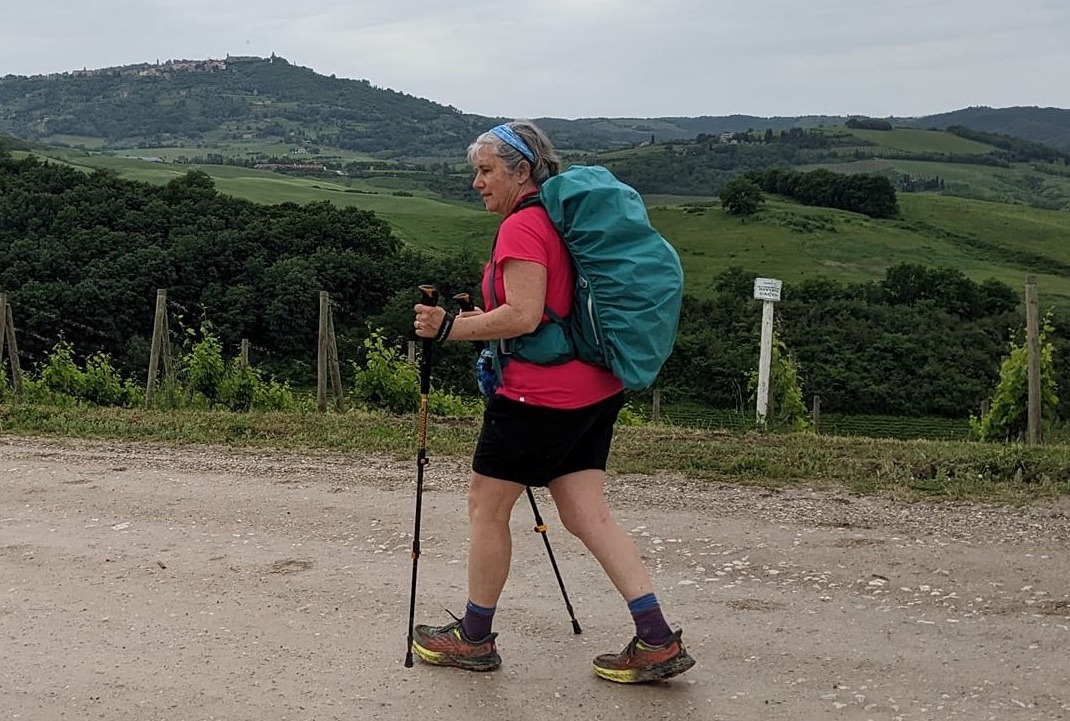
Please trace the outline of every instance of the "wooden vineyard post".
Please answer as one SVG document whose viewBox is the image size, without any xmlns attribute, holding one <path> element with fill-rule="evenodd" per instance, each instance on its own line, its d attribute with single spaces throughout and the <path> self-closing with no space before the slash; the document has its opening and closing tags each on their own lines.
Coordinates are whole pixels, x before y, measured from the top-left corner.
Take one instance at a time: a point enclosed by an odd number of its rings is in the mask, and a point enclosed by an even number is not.
<svg viewBox="0 0 1070 721">
<path fill-rule="evenodd" d="M 249 361 L 250 343 L 248 339 L 244 338 L 241 340 L 240 363 L 240 368 L 246 371 L 249 367 Z"/>
<path fill-rule="evenodd" d="M 0 293 L 0 372 L 2 372 L 2 363 L 4 346 L 6 341 L 11 370 L 12 382 L 12 389 L 17 396 L 22 393 L 21 371 L 13 318 L 13 312 L 6 293 Z M 4 382 L 2 376 L 0 376 L 0 383 Z"/>
<path fill-rule="evenodd" d="M 1041 360 L 1040 356 L 1038 295 L 1035 275 L 1027 278 L 1025 289 L 1027 325 L 1028 383 L 1027 431 L 1027 444 L 1036 446 L 1041 440 Z"/>
<path fill-rule="evenodd" d="M 167 381 L 171 380 L 172 372 L 169 331 L 167 315 L 167 289 L 158 289 L 157 294 L 154 323 L 145 393 L 145 406 L 147 410 L 153 408 L 157 382 L 158 369 L 162 360 L 164 367 L 164 376 Z"/>
<path fill-rule="evenodd" d="M 328 364 L 335 401 L 335 410 L 341 413 L 343 402 L 343 393 L 341 381 L 340 366 L 333 320 L 333 311 L 328 304 L 328 342 L 327 346 L 328 356 Z"/>
<path fill-rule="evenodd" d="M 319 319 L 317 365 L 317 410 L 322 413 L 327 411 L 328 384 L 330 385 L 335 401 L 335 409 L 340 411 L 342 407 L 342 394 L 339 362 L 329 295 L 327 291 L 321 291 Z"/>
<path fill-rule="evenodd" d="M 3 365 L 3 353 L 5 348 L 6 332 L 6 323 L 7 293 L 0 293 L 0 373 L 2 373 Z M 4 378 L 0 376 L 0 383 L 4 382 Z"/>
<path fill-rule="evenodd" d="M 319 321 L 317 339 L 317 411 L 322 413 L 326 412 L 327 380 L 327 358 L 328 328 L 327 315 L 329 311 L 329 294 L 325 291 L 320 291 Z"/>
</svg>

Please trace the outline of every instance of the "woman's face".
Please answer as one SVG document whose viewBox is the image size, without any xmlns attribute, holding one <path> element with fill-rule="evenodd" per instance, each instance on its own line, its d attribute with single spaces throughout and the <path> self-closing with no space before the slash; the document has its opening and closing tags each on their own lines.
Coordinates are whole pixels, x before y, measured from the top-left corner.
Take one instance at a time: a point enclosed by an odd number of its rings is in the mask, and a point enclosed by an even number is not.
<svg viewBox="0 0 1070 721">
<path fill-rule="evenodd" d="M 523 184 L 518 172 L 510 171 L 492 146 L 483 146 L 476 152 L 474 166 L 475 175 L 472 186 L 481 196 L 487 210 L 505 216 L 512 210 Z"/>
</svg>

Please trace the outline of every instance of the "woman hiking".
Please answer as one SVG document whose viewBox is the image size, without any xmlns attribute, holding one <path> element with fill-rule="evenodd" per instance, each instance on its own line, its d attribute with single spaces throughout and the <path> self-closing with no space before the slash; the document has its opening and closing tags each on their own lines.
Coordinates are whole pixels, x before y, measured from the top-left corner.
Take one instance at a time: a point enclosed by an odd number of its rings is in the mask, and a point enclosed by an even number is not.
<svg viewBox="0 0 1070 721">
<path fill-rule="evenodd" d="M 492 628 L 495 611 L 510 569 L 511 555 L 510 516 L 525 487 L 548 487 L 564 528 L 577 537 L 597 560 L 627 604 L 635 625 L 635 635 L 621 652 L 598 655 L 592 663 L 595 675 L 619 683 L 659 681 L 680 674 L 695 665 L 681 641 L 681 630 L 672 631 L 664 618 L 650 576 L 632 539 L 613 518 L 605 498 L 606 467 L 615 421 L 623 403 L 623 385 L 610 370 L 575 359 L 554 365 L 540 365 L 513 358 L 500 365 L 500 383 L 488 400 L 473 460 L 468 496 L 470 539 L 467 570 L 468 596 L 464 617 L 444 626 L 416 625 L 411 650 L 426 663 L 478 671 L 496 670 L 501 662 Z M 540 185 L 560 171 L 560 162 L 546 133 L 528 121 L 513 121 L 479 135 L 468 149 L 468 160 L 474 170 L 473 188 L 480 193 L 487 210 L 503 216 L 484 275 L 482 291 L 488 308 L 451 315 L 443 308 L 416 304 L 414 326 L 418 337 L 441 341 L 486 341 L 515 338 L 533 332 L 547 320 L 546 309 L 563 318 L 571 311 L 575 272 L 566 246 L 542 206 L 523 202 L 538 193 Z"/>
</svg>

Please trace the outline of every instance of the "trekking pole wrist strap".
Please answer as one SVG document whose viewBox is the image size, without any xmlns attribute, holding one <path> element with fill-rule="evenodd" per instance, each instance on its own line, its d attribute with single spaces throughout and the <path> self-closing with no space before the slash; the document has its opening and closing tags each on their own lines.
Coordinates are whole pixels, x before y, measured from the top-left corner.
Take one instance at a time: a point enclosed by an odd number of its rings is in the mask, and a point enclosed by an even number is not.
<svg viewBox="0 0 1070 721">
<path fill-rule="evenodd" d="M 455 316 L 447 311 L 444 317 L 441 325 L 434 339 L 435 343 L 443 343 L 448 339 L 455 321 Z"/>
</svg>

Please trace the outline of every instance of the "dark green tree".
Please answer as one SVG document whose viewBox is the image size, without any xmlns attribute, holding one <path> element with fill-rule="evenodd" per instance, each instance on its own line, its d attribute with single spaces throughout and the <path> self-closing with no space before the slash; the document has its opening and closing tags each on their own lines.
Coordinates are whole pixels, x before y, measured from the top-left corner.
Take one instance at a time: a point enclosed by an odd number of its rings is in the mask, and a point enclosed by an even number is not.
<svg viewBox="0 0 1070 721">
<path fill-rule="evenodd" d="M 744 220 L 758 211 L 764 201 L 764 195 L 761 188 L 752 180 L 745 178 L 738 178 L 724 185 L 720 193 L 722 207 L 730 215 L 739 216 Z"/>
</svg>

